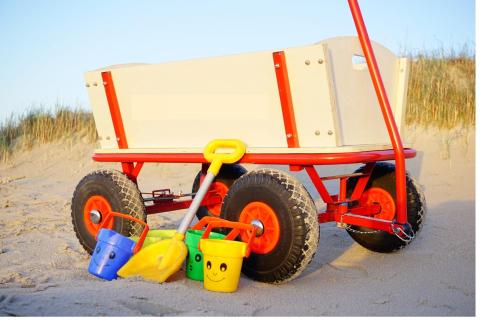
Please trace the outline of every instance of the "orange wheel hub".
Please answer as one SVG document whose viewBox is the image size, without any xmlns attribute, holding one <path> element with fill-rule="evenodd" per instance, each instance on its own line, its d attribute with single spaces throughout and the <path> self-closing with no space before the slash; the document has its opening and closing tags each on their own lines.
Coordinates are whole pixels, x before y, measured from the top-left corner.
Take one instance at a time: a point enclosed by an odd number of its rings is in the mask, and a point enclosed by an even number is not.
<svg viewBox="0 0 500 329">
<path fill-rule="evenodd" d="M 210 187 L 210 191 L 220 197 L 221 201 L 220 203 L 214 204 L 207 206 L 208 211 L 213 215 L 213 216 L 218 217 L 220 216 L 221 212 L 222 201 L 226 195 L 228 191 L 228 187 L 223 183 L 219 182 L 213 182 Z"/>
<path fill-rule="evenodd" d="M 373 187 L 366 190 L 362 195 L 359 201 L 360 206 L 365 206 L 376 205 L 380 206 L 380 211 L 372 216 L 376 218 L 390 220 L 394 219 L 396 212 L 396 205 L 394 199 L 391 194 L 384 189 L 376 187 Z"/>
<path fill-rule="evenodd" d="M 280 237 L 280 228 L 278 218 L 276 214 L 270 206 L 262 202 L 255 201 L 247 204 L 241 212 L 239 222 L 250 224 L 254 221 L 258 221 L 263 225 L 263 230 L 260 235 L 256 235 L 251 244 L 251 251 L 258 254 L 266 254 L 272 251 L 276 246 Z M 248 241 L 249 237 L 247 233 L 242 233 L 242 241 Z"/>
<path fill-rule="evenodd" d="M 96 237 L 98 231 L 101 227 L 101 224 L 99 223 L 96 224 L 91 221 L 91 211 L 96 210 L 100 213 L 102 222 L 108 213 L 112 211 L 111 205 L 109 203 L 105 198 L 99 195 L 96 195 L 89 198 L 85 204 L 84 209 L 84 213 L 83 215 L 85 226 L 88 231 L 92 236 Z M 113 228 L 113 220 L 110 220 L 105 228 Z"/>
</svg>

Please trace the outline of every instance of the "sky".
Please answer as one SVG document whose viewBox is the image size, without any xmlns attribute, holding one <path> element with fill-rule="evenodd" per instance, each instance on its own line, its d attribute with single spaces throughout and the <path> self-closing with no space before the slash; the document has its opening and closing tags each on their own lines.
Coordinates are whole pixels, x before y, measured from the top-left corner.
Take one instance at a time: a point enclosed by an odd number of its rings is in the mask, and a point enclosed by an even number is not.
<svg viewBox="0 0 500 329">
<path fill-rule="evenodd" d="M 346 0 L 275 1 L 269 0 L 238 1 L 232 0 L 196 1 L 108 0 L 70 1 L 0 0 L 0 123 L 13 113 L 23 113 L 27 108 L 39 106 L 52 107 L 56 104 L 90 108 L 83 77 L 85 71 L 120 63 L 154 63 L 267 50 L 278 50 L 284 48 L 311 44 L 332 36 L 357 35 Z M 397 53 L 460 49 L 466 43 L 473 54 L 475 47 L 475 0 L 359 0 L 370 37 Z"/>
</svg>

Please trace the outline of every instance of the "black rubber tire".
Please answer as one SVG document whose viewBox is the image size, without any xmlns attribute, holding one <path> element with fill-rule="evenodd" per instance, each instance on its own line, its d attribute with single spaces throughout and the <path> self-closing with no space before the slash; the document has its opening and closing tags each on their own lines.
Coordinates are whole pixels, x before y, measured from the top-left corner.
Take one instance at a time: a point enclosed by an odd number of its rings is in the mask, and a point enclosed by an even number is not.
<svg viewBox="0 0 500 329">
<path fill-rule="evenodd" d="M 99 170 L 90 173 L 80 180 L 73 194 L 71 209 L 72 222 L 74 230 L 79 241 L 85 250 L 91 255 L 97 241 L 87 229 L 84 222 L 84 207 L 88 199 L 93 196 L 99 195 L 105 198 L 111 206 L 112 210 L 118 212 L 130 215 L 136 218 L 146 221 L 146 213 L 144 203 L 140 192 L 136 184 L 130 180 L 127 176 L 120 172 L 112 170 Z M 113 229 L 117 232 L 126 236 L 139 235 L 143 227 L 139 224 L 135 223 L 115 217 Z"/>
<path fill-rule="evenodd" d="M 280 236 L 276 247 L 267 254 L 260 254 L 252 253 L 249 258 L 244 259 L 242 271 L 246 276 L 258 281 L 270 283 L 283 283 L 297 277 L 311 261 L 315 254 L 319 240 L 319 226 L 316 208 L 313 201 L 301 183 L 287 173 L 272 169 L 261 169 L 248 173 L 238 179 L 230 189 L 222 205 L 222 217 L 229 220 L 239 220 L 241 212 L 247 204 L 256 201 L 264 202 L 273 209 L 278 218 L 280 229 Z"/>
<path fill-rule="evenodd" d="M 375 231 L 372 229 L 355 226 L 348 226 L 347 231 L 352 238 L 362 246 L 374 252 L 387 253 L 394 252 L 407 246 L 411 242 L 405 242 L 394 235 L 383 231 Z M 419 233 L 423 225 L 426 213 L 426 203 L 425 198 L 417 182 L 407 173 L 406 176 L 407 198 L 407 218 L 415 236 Z M 385 162 L 377 162 L 375 166 L 368 182 L 366 188 L 375 187 L 382 188 L 391 194 L 394 200 L 396 200 L 395 181 L 395 168 L 394 164 Z M 357 182 L 357 178 L 348 179 L 347 188 L 347 195 L 350 196 Z M 364 167 L 362 167 L 354 172 L 362 172 Z"/>
<path fill-rule="evenodd" d="M 221 167 L 218 175 L 215 177 L 214 182 L 220 182 L 230 188 L 236 179 L 247 173 L 247 170 L 242 166 L 238 164 L 226 164 Z M 218 214 L 214 214 L 209 211 L 206 206 L 200 206 L 196 214 L 198 219 L 200 219 L 206 216 L 218 216 Z M 200 179 L 202 172 L 200 171 L 195 178 L 193 183 L 192 190 L 192 194 L 198 191 L 200 183 Z"/>
</svg>

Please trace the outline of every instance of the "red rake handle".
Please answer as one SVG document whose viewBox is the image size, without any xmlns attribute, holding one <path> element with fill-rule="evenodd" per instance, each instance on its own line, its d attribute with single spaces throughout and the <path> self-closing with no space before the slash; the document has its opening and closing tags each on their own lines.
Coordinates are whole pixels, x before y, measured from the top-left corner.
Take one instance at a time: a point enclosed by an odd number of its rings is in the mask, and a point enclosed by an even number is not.
<svg viewBox="0 0 500 329">
<path fill-rule="evenodd" d="M 134 217 L 129 215 L 116 212 L 109 212 L 106 216 L 104 220 L 103 220 L 99 229 L 106 226 L 107 222 L 108 223 L 112 217 L 119 217 L 136 222 L 144 226 L 144 228 L 139 239 L 134 248 L 133 253 L 135 254 L 141 249 L 145 239 L 149 230 L 149 226 L 143 221 Z"/>
</svg>

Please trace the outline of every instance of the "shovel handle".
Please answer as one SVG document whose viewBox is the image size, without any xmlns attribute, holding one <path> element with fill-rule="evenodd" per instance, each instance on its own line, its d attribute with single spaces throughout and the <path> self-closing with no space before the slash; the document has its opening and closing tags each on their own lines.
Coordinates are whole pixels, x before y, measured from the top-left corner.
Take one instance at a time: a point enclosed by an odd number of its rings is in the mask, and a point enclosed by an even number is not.
<svg viewBox="0 0 500 329">
<path fill-rule="evenodd" d="M 205 147 L 204 152 L 204 156 L 206 160 L 211 163 L 211 164 L 207 171 L 213 173 L 215 177 L 221 168 L 222 164 L 229 164 L 234 163 L 238 161 L 242 158 L 246 151 L 246 147 L 244 143 L 238 140 L 234 139 L 218 139 L 212 141 Z M 216 151 L 221 149 L 230 149 L 234 150 L 230 153 L 216 153 Z"/>
<path fill-rule="evenodd" d="M 215 140 L 209 143 L 208 143 L 204 150 L 204 156 L 207 161 L 211 163 L 207 173 L 190 205 L 177 230 L 178 233 L 184 235 L 193 219 L 213 181 L 218 174 L 222 164 L 227 163 L 227 164 L 237 162 L 245 154 L 246 150 L 245 144 L 238 140 Z M 234 149 L 232 153 L 217 153 L 215 151 L 226 148 Z"/>
<path fill-rule="evenodd" d="M 252 241 L 255 235 L 255 227 L 252 225 L 239 222 L 235 222 L 219 219 L 221 220 L 215 220 L 209 222 L 206 229 L 199 240 L 208 238 L 213 228 L 232 228 L 231 232 L 223 240 L 234 240 L 241 231 L 248 231 L 250 236 L 249 240 L 246 242 L 248 246 L 246 250 L 245 257 L 249 257 L 251 248 L 250 247 Z M 198 248 L 200 251 L 200 244 Z"/>
<path fill-rule="evenodd" d="M 149 230 L 149 226 L 143 221 L 132 216 L 126 214 L 115 212 L 109 212 L 105 217 L 101 224 L 99 229 L 103 227 L 105 227 L 112 217 L 119 217 L 136 222 L 144 226 L 144 228 L 139 239 L 136 244 L 134 248 L 133 253 L 135 254 L 141 249 L 145 239 Z"/>
</svg>

